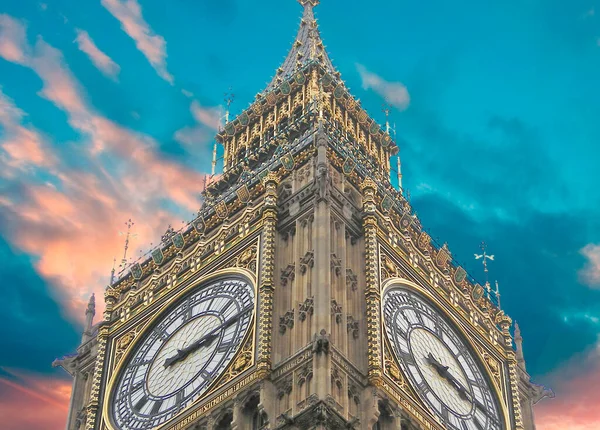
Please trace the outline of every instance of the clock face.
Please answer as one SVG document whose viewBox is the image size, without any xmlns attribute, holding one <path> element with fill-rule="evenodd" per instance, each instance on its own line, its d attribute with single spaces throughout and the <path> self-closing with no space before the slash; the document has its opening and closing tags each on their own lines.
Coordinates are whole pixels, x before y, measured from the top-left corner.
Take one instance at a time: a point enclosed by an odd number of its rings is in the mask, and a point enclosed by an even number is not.
<svg viewBox="0 0 600 430">
<path fill-rule="evenodd" d="M 499 430 L 504 429 L 494 394 L 475 359 L 449 322 L 427 301 L 416 293 L 402 288 L 393 288 L 387 290 L 383 298 L 383 310 L 386 333 L 401 367 L 422 399 L 442 422 L 446 428 L 454 430 Z"/>
<path fill-rule="evenodd" d="M 254 311 L 255 295 L 253 286 L 241 278 L 227 278 L 210 282 L 190 292 L 160 317 L 143 337 L 129 356 L 118 377 L 111 403 L 113 423 L 121 430 L 152 429 L 166 422 L 203 395 L 211 385 L 224 371 L 238 349 L 250 325 Z"/>
</svg>

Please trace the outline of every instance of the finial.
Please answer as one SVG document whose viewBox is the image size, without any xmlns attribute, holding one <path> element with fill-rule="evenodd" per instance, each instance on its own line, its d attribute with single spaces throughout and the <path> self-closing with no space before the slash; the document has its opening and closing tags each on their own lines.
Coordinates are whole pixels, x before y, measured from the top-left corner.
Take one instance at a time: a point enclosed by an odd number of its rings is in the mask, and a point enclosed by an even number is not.
<svg viewBox="0 0 600 430">
<path fill-rule="evenodd" d="M 224 100 L 227 106 L 225 117 L 226 125 L 229 121 L 230 107 L 234 100 L 235 96 L 235 95 L 232 91 L 232 87 L 229 87 L 228 92 L 224 93 Z"/>
<path fill-rule="evenodd" d="M 516 353 L 517 361 L 521 367 L 525 370 L 525 362 L 522 345 L 522 338 L 520 328 L 517 322 L 515 322 L 514 335 L 516 349 Z"/>
<path fill-rule="evenodd" d="M 386 120 L 385 125 L 386 129 L 386 133 L 389 134 L 390 130 L 389 117 L 390 111 L 391 113 L 390 107 L 388 104 L 384 103 L 382 105 L 382 112 L 384 112 Z"/>
<path fill-rule="evenodd" d="M 113 260 L 113 266 L 111 272 L 110 280 L 110 284 L 111 286 L 114 282 L 115 269 L 116 261 L 116 257 L 114 257 Z"/>
<path fill-rule="evenodd" d="M 126 235 L 126 238 L 124 246 L 124 253 L 122 261 L 121 259 L 121 263 L 120 267 L 122 272 L 124 270 L 127 264 L 127 253 L 130 239 L 137 237 L 137 234 L 131 234 L 131 228 L 135 223 L 130 219 L 124 224 L 128 227 L 126 232 L 119 232 L 119 235 Z"/>
<path fill-rule="evenodd" d="M 320 2 L 320 0 L 298 0 L 301 5 L 306 8 L 307 7 L 313 7 L 317 6 Z"/>
<path fill-rule="evenodd" d="M 501 307 L 500 300 L 499 285 L 497 279 L 495 282 L 496 289 L 495 294 L 498 308 L 500 309 Z"/>
<path fill-rule="evenodd" d="M 92 293 L 91 297 L 90 297 L 86 311 L 86 314 L 90 313 L 95 314 L 95 295 L 96 294 Z"/>
<path fill-rule="evenodd" d="M 171 241 L 170 240 L 175 234 L 176 233 L 170 223 L 168 226 L 168 227 L 165 232 L 161 237 L 161 241 L 163 244 L 167 244 Z"/>
</svg>

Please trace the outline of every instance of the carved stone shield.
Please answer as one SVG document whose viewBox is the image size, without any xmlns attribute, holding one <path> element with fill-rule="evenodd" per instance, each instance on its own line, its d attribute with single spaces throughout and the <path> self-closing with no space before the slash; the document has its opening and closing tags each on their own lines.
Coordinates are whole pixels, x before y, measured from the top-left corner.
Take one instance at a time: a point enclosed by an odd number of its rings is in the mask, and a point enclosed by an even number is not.
<svg viewBox="0 0 600 430">
<path fill-rule="evenodd" d="M 440 250 L 439 248 L 436 258 L 436 264 L 441 267 L 444 267 L 450 259 L 450 255 L 449 254 L 445 248 L 441 248 Z"/>
<path fill-rule="evenodd" d="M 243 112 L 238 118 L 239 121 L 242 126 L 247 126 L 249 122 L 249 117 L 247 113 L 245 112 Z"/>
<path fill-rule="evenodd" d="M 247 203 L 250 199 L 250 194 L 247 185 L 243 185 L 235 191 L 239 200 L 243 203 Z"/>
<path fill-rule="evenodd" d="M 178 249 L 183 249 L 185 242 L 182 234 L 180 233 L 176 233 L 171 239 L 174 246 Z"/>
<path fill-rule="evenodd" d="M 399 227 L 403 230 L 408 230 L 412 224 L 413 219 L 409 212 L 405 212 L 401 218 L 399 223 Z"/>
<path fill-rule="evenodd" d="M 293 170 L 295 163 L 293 156 L 290 154 L 285 154 L 280 157 L 280 160 L 282 164 L 287 171 L 289 171 Z"/>
<path fill-rule="evenodd" d="M 477 284 L 473 287 L 472 292 L 472 298 L 476 301 L 477 301 L 482 298 L 484 293 L 484 289 L 481 285 Z"/>
<path fill-rule="evenodd" d="M 194 220 L 192 224 L 194 228 L 199 234 L 203 234 L 206 227 L 203 218 L 200 217 L 195 220 Z"/>
<path fill-rule="evenodd" d="M 134 279 L 139 280 L 142 276 L 143 271 L 139 263 L 135 263 L 131 268 L 130 270 L 131 274 Z"/>
<path fill-rule="evenodd" d="M 393 207 L 394 203 L 391 197 L 390 197 L 386 195 L 382 201 L 381 206 L 382 211 L 387 212 Z"/>
<path fill-rule="evenodd" d="M 459 284 L 463 282 L 466 278 L 466 272 L 462 267 L 458 267 L 455 272 L 454 275 L 454 281 Z"/>
<path fill-rule="evenodd" d="M 215 209 L 216 215 L 220 218 L 225 219 L 228 215 L 228 209 L 226 204 L 224 201 L 220 201 L 215 205 Z"/>
<path fill-rule="evenodd" d="M 420 249 L 426 250 L 430 243 L 430 236 L 424 231 L 420 233 L 418 240 L 418 245 Z"/>
<path fill-rule="evenodd" d="M 352 158 L 348 157 L 345 161 L 343 165 L 343 170 L 344 174 L 348 175 L 349 174 L 354 170 L 356 164 L 354 160 Z"/>
<path fill-rule="evenodd" d="M 158 249 L 153 250 L 151 256 L 152 254 L 152 258 L 155 264 L 159 265 L 163 263 L 164 259 L 164 255 L 161 248 L 156 248 Z"/>
</svg>

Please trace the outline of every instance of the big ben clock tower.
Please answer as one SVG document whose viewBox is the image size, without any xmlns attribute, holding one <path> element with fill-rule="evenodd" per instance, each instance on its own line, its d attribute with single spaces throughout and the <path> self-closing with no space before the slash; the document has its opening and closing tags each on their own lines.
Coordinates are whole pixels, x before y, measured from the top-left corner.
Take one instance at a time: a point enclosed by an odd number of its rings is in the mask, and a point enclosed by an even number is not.
<svg viewBox="0 0 600 430">
<path fill-rule="evenodd" d="M 75 377 L 67 430 L 302 429 L 418 429 L 485 430 L 534 429 L 532 406 L 544 393 L 528 380 L 518 334 L 516 351 L 512 349 L 511 320 L 453 259 L 447 247 L 435 247 L 402 194 L 390 185 L 390 157 L 398 151 L 395 143 L 347 90 L 324 49 L 313 12 L 319 0 L 299 0 L 304 8 L 299 30 L 289 54 L 266 89 L 216 136 L 224 151 L 223 175 L 205 189 L 205 203 L 195 220 L 179 232 L 168 231 L 149 259 L 131 266 L 127 274 L 105 289 L 106 310 L 100 323 L 93 325 L 94 303 L 90 302 L 85 334 L 77 353 L 56 362 Z"/>
</svg>

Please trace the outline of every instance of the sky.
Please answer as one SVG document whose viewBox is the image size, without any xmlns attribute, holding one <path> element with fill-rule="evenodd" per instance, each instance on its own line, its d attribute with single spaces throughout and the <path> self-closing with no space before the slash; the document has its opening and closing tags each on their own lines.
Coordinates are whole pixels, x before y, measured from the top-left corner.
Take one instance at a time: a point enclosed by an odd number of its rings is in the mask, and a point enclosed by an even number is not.
<svg viewBox="0 0 600 430">
<path fill-rule="evenodd" d="M 81 339 L 86 303 L 95 292 L 100 316 L 114 258 L 121 260 L 127 219 L 135 221 L 128 257 L 136 259 L 150 250 L 170 224 L 177 229 L 193 218 L 201 203 L 200 192 L 208 174 L 214 136 L 224 116 L 224 93 L 235 93 L 232 114 L 242 111 L 266 86 L 294 41 L 302 10 L 295 0 L 174 0 L 0 1 L 0 324 L 7 329 L 0 331 L 0 417 L 6 430 L 53 430 L 65 427 L 71 380 L 63 370 L 50 367 L 53 359 L 74 352 Z M 600 377 L 600 119 L 600 2 L 596 0 L 509 0 L 498 2 L 428 0 L 424 2 L 381 0 L 324 0 L 315 10 L 326 49 L 350 90 L 375 119 L 383 124 L 382 103 L 393 105 L 389 120 L 395 126 L 402 164 L 403 186 L 426 230 L 440 243 L 447 242 L 454 257 L 477 279 L 484 280 L 480 262 L 473 258 L 483 240 L 496 259 L 490 263 L 490 278 L 499 282 L 503 310 L 521 325 L 527 369 L 535 382 L 553 388 L 557 397 L 535 406 L 538 430 L 592 430 L 600 427 Z"/>
</svg>

